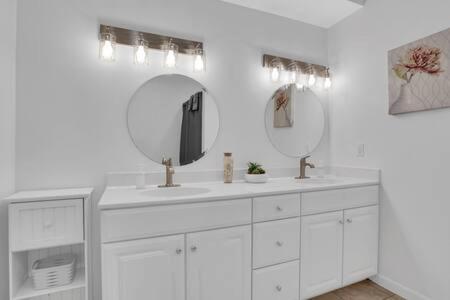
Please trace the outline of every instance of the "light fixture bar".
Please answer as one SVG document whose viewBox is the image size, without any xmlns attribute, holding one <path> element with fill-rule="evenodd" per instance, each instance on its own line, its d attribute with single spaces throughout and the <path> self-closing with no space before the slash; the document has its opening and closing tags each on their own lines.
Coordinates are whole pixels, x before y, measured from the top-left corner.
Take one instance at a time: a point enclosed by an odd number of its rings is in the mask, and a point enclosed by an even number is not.
<svg viewBox="0 0 450 300">
<path fill-rule="evenodd" d="M 272 68 L 274 60 L 277 60 L 283 69 L 288 70 L 296 65 L 299 72 L 306 74 L 311 74 L 311 70 L 316 76 L 321 77 L 325 77 L 329 76 L 328 67 L 320 65 L 315 64 L 311 64 L 306 62 L 285 58 L 279 56 L 275 56 L 267 54 L 263 54 L 263 67 Z"/>
<path fill-rule="evenodd" d="M 101 24 L 100 27 L 100 35 L 110 32 L 114 34 L 117 44 L 132 46 L 136 46 L 136 40 L 139 38 L 143 38 L 148 43 L 148 47 L 154 49 L 161 50 L 162 45 L 164 45 L 170 42 L 176 44 L 180 53 L 192 55 L 196 49 L 203 49 L 203 43 L 198 41 L 189 40 L 173 37 L 133 30 Z"/>
</svg>

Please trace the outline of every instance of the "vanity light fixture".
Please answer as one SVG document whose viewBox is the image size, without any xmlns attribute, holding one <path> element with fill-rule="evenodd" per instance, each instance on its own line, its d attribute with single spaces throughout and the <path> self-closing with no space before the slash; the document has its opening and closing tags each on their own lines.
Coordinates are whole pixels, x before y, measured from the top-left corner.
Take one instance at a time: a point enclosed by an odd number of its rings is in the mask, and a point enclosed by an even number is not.
<svg viewBox="0 0 450 300">
<path fill-rule="evenodd" d="M 194 51 L 193 72 L 200 72 L 205 70 L 205 60 L 204 53 L 203 49 L 197 48 Z"/>
<path fill-rule="evenodd" d="M 115 55 L 116 44 L 134 47 L 133 58 L 134 63 L 140 65 L 148 64 L 150 58 L 149 49 L 164 51 L 164 55 L 163 66 L 171 68 L 176 67 L 177 63 L 178 54 L 183 54 L 192 56 L 194 60 L 194 71 L 200 71 L 205 69 L 205 55 L 203 51 L 203 43 L 198 41 L 189 40 L 168 36 L 116 27 L 101 24 L 99 33 L 100 47 L 99 51 L 100 59 L 107 61 L 115 61 Z"/>
<path fill-rule="evenodd" d="M 107 26 L 106 26 L 104 30 L 102 31 L 100 35 L 99 54 L 100 59 L 106 61 L 111 62 L 115 60 L 116 38 L 116 37 L 111 27 Z"/>
<path fill-rule="evenodd" d="M 307 86 L 311 87 L 315 85 L 317 81 L 317 77 L 325 78 L 325 86 L 331 85 L 331 81 L 328 67 L 324 66 L 291 59 L 287 58 L 264 54 L 263 57 L 263 67 L 270 68 L 270 77 L 273 82 L 278 82 L 280 78 L 281 71 L 285 69 L 289 71 L 289 83 L 295 83 L 298 89 L 301 89 Z M 294 72 L 294 68 L 296 68 L 297 72 Z"/>
<path fill-rule="evenodd" d="M 149 63 L 148 48 L 148 43 L 143 37 L 141 33 L 136 41 L 136 44 L 134 48 L 134 63 L 138 65 L 144 65 Z"/>
</svg>

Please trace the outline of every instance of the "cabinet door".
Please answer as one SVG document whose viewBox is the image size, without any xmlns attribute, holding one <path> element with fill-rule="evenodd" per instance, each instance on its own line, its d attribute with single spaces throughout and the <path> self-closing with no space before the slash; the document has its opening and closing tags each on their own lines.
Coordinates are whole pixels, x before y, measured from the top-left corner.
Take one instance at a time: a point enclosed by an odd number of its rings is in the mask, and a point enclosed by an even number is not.
<svg viewBox="0 0 450 300">
<path fill-rule="evenodd" d="M 102 245 L 102 269 L 103 299 L 112 300 L 128 300 L 135 299 L 158 300 L 185 300 L 184 236 L 180 236 L 175 236 L 108 244 Z"/>
<path fill-rule="evenodd" d="M 342 272 L 343 230 L 343 211 L 335 212 L 303 217 L 301 224 L 301 256 L 300 254 L 301 268 L 300 282 L 301 290 L 301 299 L 307 299 L 338 288 L 342 286 Z"/>
<path fill-rule="evenodd" d="M 344 256 L 343 279 L 344 285 L 352 284 L 377 274 L 378 256 L 378 206 L 373 206 L 347 210 L 344 213 L 345 228 L 344 241 Z"/>
<path fill-rule="evenodd" d="M 251 226 L 242 226 L 233 228 L 188 234 L 187 237 L 187 300 L 251 300 Z"/>
</svg>

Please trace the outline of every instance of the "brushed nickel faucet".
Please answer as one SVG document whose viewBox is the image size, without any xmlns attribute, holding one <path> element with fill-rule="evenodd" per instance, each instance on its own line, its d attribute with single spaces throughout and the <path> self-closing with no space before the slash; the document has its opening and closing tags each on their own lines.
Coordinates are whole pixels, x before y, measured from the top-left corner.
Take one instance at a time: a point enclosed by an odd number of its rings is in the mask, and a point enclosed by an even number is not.
<svg viewBox="0 0 450 300">
<path fill-rule="evenodd" d="M 307 157 L 303 157 L 300 161 L 300 176 L 295 178 L 298 179 L 305 179 L 310 178 L 306 176 L 306 167 L 313 168 L 315 168 L 315 165 L 307 162 L 307 158 L 311 157 L 309 156 L 305 156 Z"/>
<path fill-rule="evenodd" d="M 167 159 L 163 158 L 162 163 L 166 168 L 166 182 L 164 185 L 160 185 L 157 187 L 161 188 L 174 187 L 178 187 L 181 185 L 179 184 L 174 184 L 173 181 L 173 175 L 175 172 L 175 171 L 172 164 L 172 159 L 170 158 L 166 160 Z"/>
</svg>

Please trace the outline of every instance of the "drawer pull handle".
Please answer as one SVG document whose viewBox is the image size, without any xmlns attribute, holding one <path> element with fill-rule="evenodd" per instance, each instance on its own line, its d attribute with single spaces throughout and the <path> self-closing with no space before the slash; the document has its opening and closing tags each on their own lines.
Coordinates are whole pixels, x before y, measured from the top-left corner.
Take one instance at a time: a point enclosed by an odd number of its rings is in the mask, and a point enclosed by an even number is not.
<svg viewBox="0 0 450 300">
<path fill-rule="evenodd" d="M 176 254 L 180 255 L 182 253 L 182 249 L 176 249 Z"/>
<path fill-rule="evenodd" d="M 343 224 L 345 223 L 341 220 L 339 220 L 339 224 Z"/>
<path fill-rule="evenodd" d="M 277 291 L 280 292 L 282 291 L 282 286 L 281 285 L 277 285 L 276 288 Z"/>
<path fill-rule="evenodd" d="M 352 218 L 351 220 L 350 218 L 346 220 L 347 222 L 348 223 L 352 223 Z"/>
<path fill-rule="evenodd" d="M 44 227 L 47 228 L 49 228 L 53 226 L 53 222 L 51 221 L 47 221 L 44 223 Z"/>
<path fill-rule="evenodd" d="M 281 241 L 277 241 L 276 244 L 277 246 L 282 247 L 283 246 L 283 242 Z"/>
<path fill-rule="evenodd" d="M 277 206 L 276 209 L 277 211 L 282 212 L 283 210 L 284 209 L 280 206 Z"/>
<path fill-rule="evenodd" d="M 190 248 L 192 252 L 196 252 L 197 251 L 197 247 L 195 246 L 193 246 Z"/>
</svg>

